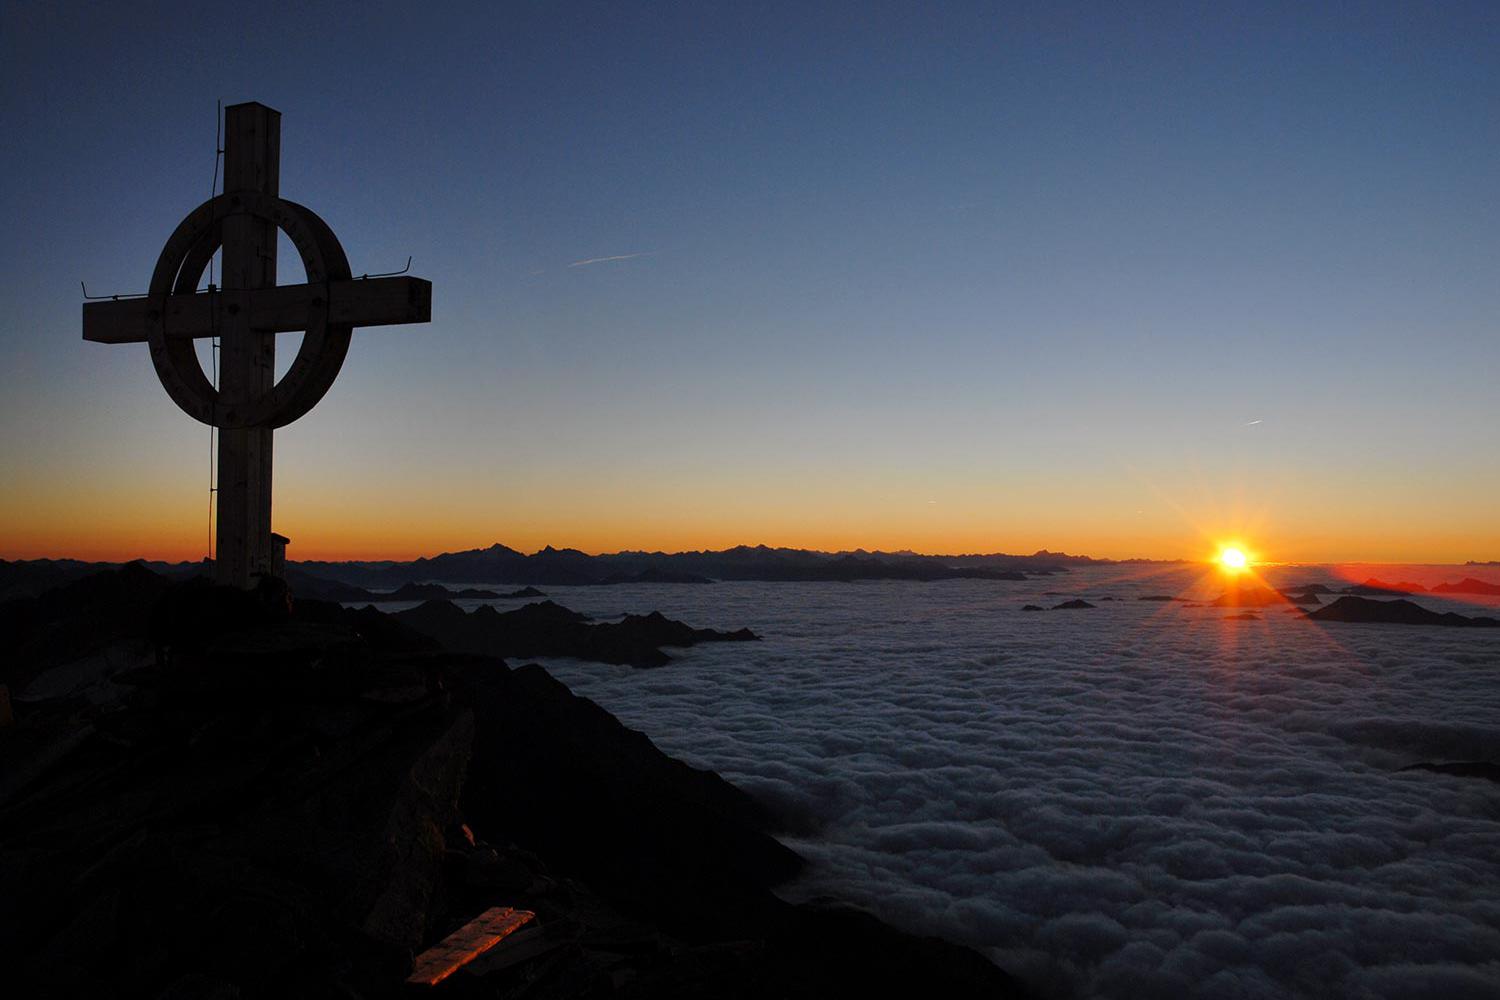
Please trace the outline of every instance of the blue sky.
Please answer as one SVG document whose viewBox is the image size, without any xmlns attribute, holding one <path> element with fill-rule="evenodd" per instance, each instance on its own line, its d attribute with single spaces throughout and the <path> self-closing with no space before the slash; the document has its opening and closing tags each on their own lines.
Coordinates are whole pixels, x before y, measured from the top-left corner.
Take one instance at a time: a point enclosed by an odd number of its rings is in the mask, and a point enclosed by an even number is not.
<svg viewBox="0 0 1500 1000">
<path fill-rule="evenodd" d="M 166 234 L 210 189 L 215 101 L 259 100 L 283 112 L 282 191 L 331 222 L 358 272 L 412 268 L 435 283 L 432 325 L 361 331 L 337 386 L 313 414 L 278 434 L 278 521 L 303 552 L 397 552 L 501 541 L 603 548 L 777 542 L 983 549 L 1069 547 L 1115 554 L 1189 555 L 1201 534 L 1260 530 L 1266 547 L 1295 558 L 1495 558 L 1500 297 L 1500 6 L 1472 5 L 1019 5 L 273 5 L 246 27 L 203 5 L 90 7 L 9 3 L 3 15 L 4 239 L 0 473 L 17 486 L 0 506 L 0 554 L 143 547 L 185 552 L 201 539 L 207 434 L 166 400 L 142 347 L 106 347 L 79 340 L 77 289 L 142 291 Z"/>
</svg>

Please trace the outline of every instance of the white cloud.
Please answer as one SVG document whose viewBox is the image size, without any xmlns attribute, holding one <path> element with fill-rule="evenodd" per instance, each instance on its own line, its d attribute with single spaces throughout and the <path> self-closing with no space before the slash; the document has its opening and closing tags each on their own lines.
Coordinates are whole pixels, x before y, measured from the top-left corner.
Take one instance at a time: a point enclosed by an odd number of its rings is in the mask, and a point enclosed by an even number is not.
<svg viewBox="0 0 1500 1000">
<path fill-rule="evenodd" d="M 1484 631 L 1326 626 L 1279 614 L 1254 623 L 1223 623 L 1221 611 L 1136 602 L 1138 594 L 1175 592 L 1161 577 L 1138 582 L 1077 573 L 1066 584 L 1086 596 L 1122 598 L 1067 617 L 1019 612 L 1059 580 L 832 585 L 718 584 L 714 587 L 559 591 L 553 597 L 584 612 L 655 609 L 704 627 L 753 627 L 765 640 L 749 646 L 697 647 L 660 672 L 556 662 L 554 672 L 677 756 L 720 773 L 795 818 L 789 842 L 813 863 L 806 877 L 786 891 L 794 898 L 835 894 L 906 927 L 972 944 L 1047 992 L 1106 997 L 1361 997 L 1497 995 L 1500 967 L 1500 785 L 1398 768 L 1423 759 L 1500 759 L 1500 636 Z"/>
</svg>

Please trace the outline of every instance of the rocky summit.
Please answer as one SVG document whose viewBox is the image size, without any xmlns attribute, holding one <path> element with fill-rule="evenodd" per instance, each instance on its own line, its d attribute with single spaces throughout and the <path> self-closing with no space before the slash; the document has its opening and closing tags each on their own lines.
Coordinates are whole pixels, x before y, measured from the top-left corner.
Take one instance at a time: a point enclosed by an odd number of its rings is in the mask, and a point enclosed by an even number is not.
<svg viewBox="0 0 1500 1000">
<path fill-rule="evenodd" d="M 974 952 L 904 932 L 837 903 L 791 905 L 771 891 L 800 871 L 802 860 L 773 836 L 778 817 L 716 775 L 678 762 L 534 665 L 513 669 L 499 658 L 449 650 L 390 616 L 266 592 L 248 595 L 200 584 L 186 593 L 131 569 L 2 612 L 19 631 L 0 680 L 14 695 L 14 717 L 0 731 L 0 914 L 10 996 L 177 997 L 377 997 L 418 995 L 504 997 L 816 997 L 893 991 L 929 996 L 1021 996 L 1014 980 Z M 525 928 L 431 988 L 406 984 L 417 956 L 482 915 L 514 910 L 535 916 Z"/>
<path fill-rule="evenodd" d="M 625 615 L 619 622 L 591 623 L 586 616 L 547 600 L 504 613 L 487 604 L 467 613 L 448 601 L 429 601 L 418 607 L 393 614 L 392 619 L 435 640 L 449 650 L 512 657 L 568 657 L 645 668 L 664 666 L 672 659 L 661 647 L 686 647 L 702 643 L 756 641 L 758 637 L 747 628 L 731 632 L 695 628 L 653 612 L 647 615 Z"/>
<path fill-rule="evenodd" d="M 1500 627 L 1500 620 L 1485 616 L 1470 617 L 1451 612 L 1438 613 L 1407 600 L 1377 600 L 1356 596 L 1343 596 L 1330 604 L 1308 613 L 1307 618 L 1324 622 L 1337 622 L 1465 627 Z"/>
</svg>

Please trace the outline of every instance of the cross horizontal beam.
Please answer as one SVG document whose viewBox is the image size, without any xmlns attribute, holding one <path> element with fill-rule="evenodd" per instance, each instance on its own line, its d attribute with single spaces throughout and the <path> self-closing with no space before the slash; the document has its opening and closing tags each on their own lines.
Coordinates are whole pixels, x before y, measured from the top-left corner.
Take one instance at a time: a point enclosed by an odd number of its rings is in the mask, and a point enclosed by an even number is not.
<svg viewBox="0 0 1500 1000">
<path fill-rule="evenodd" d="M 215 336 L 224 326 L 223 317 L 244 311 L 248 315 L 250 329 L 263 332 L 293 332 L 307 329 L 309 310 L 326 308 L 329 325 L 361 327 L 429 322 L 431 318 L 431 283 L 421 278 L 404 276 L 281 286 L 245 291 L 226 290 L 159 297 L 90 302 L 83 304 L 83 340 L 112 344 L 146 342 L 153 327 L 162 322 L 166 336 L 197 338 Z"/>
</svg>

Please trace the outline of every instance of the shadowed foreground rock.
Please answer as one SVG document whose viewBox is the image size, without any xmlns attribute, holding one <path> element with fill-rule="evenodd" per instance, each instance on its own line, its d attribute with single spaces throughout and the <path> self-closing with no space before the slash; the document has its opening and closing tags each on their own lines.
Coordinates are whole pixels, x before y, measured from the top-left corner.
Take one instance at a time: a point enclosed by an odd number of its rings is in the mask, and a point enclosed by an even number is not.
<svg viewBox="0 0 1500 1000">
<path fill-rule="evenodd" d="M 85 577 L 34 597 L 23 598 L 0 603 L 0 662 L 5 670 L 0 679 L 18 693 L 42 670 L 64 664 L 75 664 L 89 656 L 108 658 L 115 651 L 123 657 L 138 651 L 148 638 L 152 613 L 172 583 L 137 563 L 130 563 L 120 568 Z M 114 648 L 133 644 L 134 650 Z"/>
<path fill-rule="evenodd" d="M 642 616 L 628 615 L 618 622 L 593 624 L 587 617 L 547 600 L 504 613 L 485 605 L 467 613 L 447 601 L 430 601 L 416 608 L 396 613 L 391 617 L 414 630 L 438 640 L 446 650 L 510 657 L 570 657 L 645 668 L 664 666 L 672 659 L 659 647 L 685 647 L 707 642 L 755 641 L 758 637 L 748 629 L 729 632 L 693 628 L 655 612 Z"/>
<path fill-rule="evenodd" d="M 1464 627 L 1500 627 L 1500 620 L 1488 617 L 1468 617 L 1451 612 L 1441 614 L 1406 600 L 1376 600 L 1354 596 L 1343 596 L 1331 603 L 1307 614 L 1308 619 L 1323 621 Z"/>
<path fill-rule="evenodd" d="M 775 817 L 724 780 L 666 757 L 648 740 L 534 666 L 511 670 L 499 659 L 426 650 L 430 642 L 379 612 L 301 601 L 290 620 L 197 636 L 161 667 L 143 636 L 122 633 L 94 638 L 134 649 L 130 667 L 99 673 L 86 690 L 17 702 L 16 724 L 0 733 L 2 773 L 23 778 L 0 791 L 0 953 L 9 996 L 172 997 L 402 997 L 414 955 L 492 906 L 535 911 L 537 927 L 434 988 L 439 996 L 812 997 L 889 993 L 945 997 L 1022 995 L 1010 978 L 971 951 L 911 936 L 835 904 L 791 906 L 770 891 L 799 868 L 800 859 L 768 834 Z M 25 666 L 38 691 L 68 662 L 39 667 Z M 66 630 L 70 606 L 55 600 L 49 629 Z M 0 681 L 18 677 L 13 659 Z"/>
</svg>

